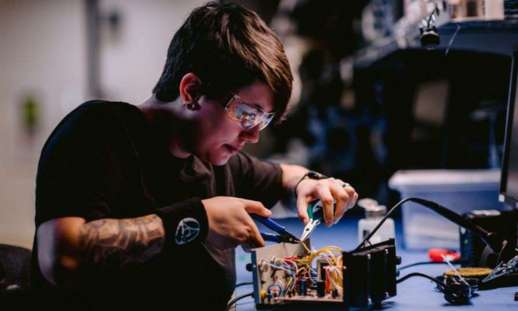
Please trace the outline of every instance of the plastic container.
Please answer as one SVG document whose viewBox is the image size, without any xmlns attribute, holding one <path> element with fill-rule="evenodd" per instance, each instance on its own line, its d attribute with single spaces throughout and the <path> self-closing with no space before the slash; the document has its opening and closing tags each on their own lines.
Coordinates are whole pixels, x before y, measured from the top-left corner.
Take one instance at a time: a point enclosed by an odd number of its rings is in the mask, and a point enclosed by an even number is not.
<svg viewBox="0 0 518 311">
<path fill-rule="evenodd" d="M 472 210 L 481 209 L 503 209 L 503 205 L 498 200 L 500 170 L 409 170 L 396 172 L 389 181 L 389 186 L 393 189 L 399 191 L 402 199 L 410 197 L 418 197 L 434 201 L 461 215 Z M 427 208 L 409 201 L 402 206 L 402 219 L 404 239 L 404 248 L 409 249 L 425 249 L 436 247 L 459 249 L 459 231 L 458 226 Z"/>
</svg>

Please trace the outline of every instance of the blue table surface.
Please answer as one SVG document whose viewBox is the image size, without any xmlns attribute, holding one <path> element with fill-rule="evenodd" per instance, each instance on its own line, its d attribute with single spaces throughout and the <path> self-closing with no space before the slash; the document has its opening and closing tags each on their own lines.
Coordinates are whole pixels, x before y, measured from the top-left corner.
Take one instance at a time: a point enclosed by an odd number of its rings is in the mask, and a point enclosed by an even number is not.
<svg viewBox="0 0 518 311">
<path fill-rule="evenodd" d="M 397 285 L 397 296 L 388 299 L 384 302 L 383 309 L 396 311 L 403 310 L 436 310 L 440 308 L 451 310 L 463 309 L 478 310 L 518 310 L 518 302 L 514 301 L 514 293 L 518 291 L 518 286 L 501 288 L 490 290 L 478 291 L 478 296 L 473 298 L 470 305 L 454 306 L 445 301 L 442 293 L 436 291 L 435 286 L 431 281 L 418 277 L 409 279 Z M 322 225 L 316 229 L 311 238 L 312 248 L 317 249 L 324 246 L 335 245 L 345 250 L 352 250 L 357 245 L 357 228 L 358 218 L 344 218 L 335 226 L 328 228 Z M 401 248 L 402 234 L 400 225 L 396 220 L 396 227 L 397 255 L 402 258 L 402 265 L 429 260 L 425 251 L 408 251 Z M 236 261 L 237 283 L 252 281 L 252 273 L 246 270 L 246 264 L 250 262 L 250 254 L 245 252 L 239 247 L 236 251 Z M 400 276 L 413 272 L 420 272 L 433 276 L 437 276 L 449 269 L 447 265 L 436 264 L 434 265 L 422 265 L 409 268 L 402 271 Z M 289 228 L 287 229 L 299 237 L 304 225 L 297 219 L 282 219 L 278 222 Z M 247 297 L 237 303 L 237 310 L 256 310 L 254 301 L 252 297 Z M 238 287 L 235 294 L 240 295 L 254 291 L 252 285 Z M 315 310 L 315 304 L 307 308 L 301 307 L 296 310 Z M 326 305 L 324 310 L 333 310 Z M 269 231 L 261 226 L 261 231 Z"/>
</svg>

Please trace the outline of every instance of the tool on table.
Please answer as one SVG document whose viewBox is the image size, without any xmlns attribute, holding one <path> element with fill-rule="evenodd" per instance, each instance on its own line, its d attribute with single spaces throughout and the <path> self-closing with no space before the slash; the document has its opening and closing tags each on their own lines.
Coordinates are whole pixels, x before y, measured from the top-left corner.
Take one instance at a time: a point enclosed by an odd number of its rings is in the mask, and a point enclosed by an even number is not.
<svg viewBox="0 0 518 311">
<path fill-rule="evenodd" d="M 518 255 L 516 255 L 508 261 L 504 263 L 505 262 L 503 262 L 496 266 L 493 270 L 487 277 L 482 280 L 482 284 L 504 276 L 509 275 L 513 273 L 518 272 Z"/>
</svg>

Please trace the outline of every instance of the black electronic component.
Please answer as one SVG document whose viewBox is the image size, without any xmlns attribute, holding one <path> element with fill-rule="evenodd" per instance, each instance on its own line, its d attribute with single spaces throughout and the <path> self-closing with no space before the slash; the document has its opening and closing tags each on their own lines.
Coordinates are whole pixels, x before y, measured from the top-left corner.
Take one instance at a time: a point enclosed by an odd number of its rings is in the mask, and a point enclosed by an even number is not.
<svg viewBox="0 0 518 311">
<path fill-rule="evenodd" d="M 472 285 L 463 278 L 461 279 L 456 276 L 453 276 L 446 279 L 442 277 L 444 281 L 440 281 L 441 277 L 437 278 L 421 273 L 415 272 L 406 275 L 397 280 L 396 283 L 400 283 L 412 277 L 422 277 L 428 279 L 432 281 L 437 284 L 437 289 L 443 293 L 445 300 L 452 304 L 457 305 L 470 304 L 470 299 L 474 296 L 477 285 Z"/>
<path fill-rule="evenodd" d="M 512 247 L 505 248 L 505 252 L 494 253 L 485 251 L 486 245 L 481 238 L 470 231 L 459 227 L 460 237 L 461 260 L 463 266 L 474 267 L 495 267 L 499 260 L 508 260 L 513 256 Z M 508 245 L 516 245 L 517 241 L 517 236 L 516 227 L 518 223 L 518 210 L 509 211 L 487 210 L 476 210 L 465 214 L 464 217 L 479 226 L 490 232 L 494 232 L 502 239 L 507 241 Z"/>
<path fill-rule="evenodd" d="M 379 305 L 383 300 L 396 295 L 396 265 L 400 262 L 396 256 L 396 252 L 394 238 L 389 240 L 353 251 L 353 252 L 343 252 L 344 272 L 344 301 L 347 306 L 358 307 L 362 308 L 371 305 Z"/>
</svg>

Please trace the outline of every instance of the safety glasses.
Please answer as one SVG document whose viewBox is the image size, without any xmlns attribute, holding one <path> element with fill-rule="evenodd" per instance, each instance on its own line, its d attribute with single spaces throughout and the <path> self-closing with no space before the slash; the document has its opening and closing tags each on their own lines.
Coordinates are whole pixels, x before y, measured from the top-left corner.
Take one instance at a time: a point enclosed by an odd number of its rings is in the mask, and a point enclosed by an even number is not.
<svg viewBox="0 0 518 311">
<path fill-rule="evenodd" d="M 238 121 L 243 129 L 248 130 L 258 126 L 259 130 L 263 130 L 271 122 L 275 115 L 275 113 L 267 113 L 252 105 L 245 102 L 237 95 L 233 95 L 229 100 L 225 106 L 225 110 L 230 118 L 236 121 Z"/>
</svg>

